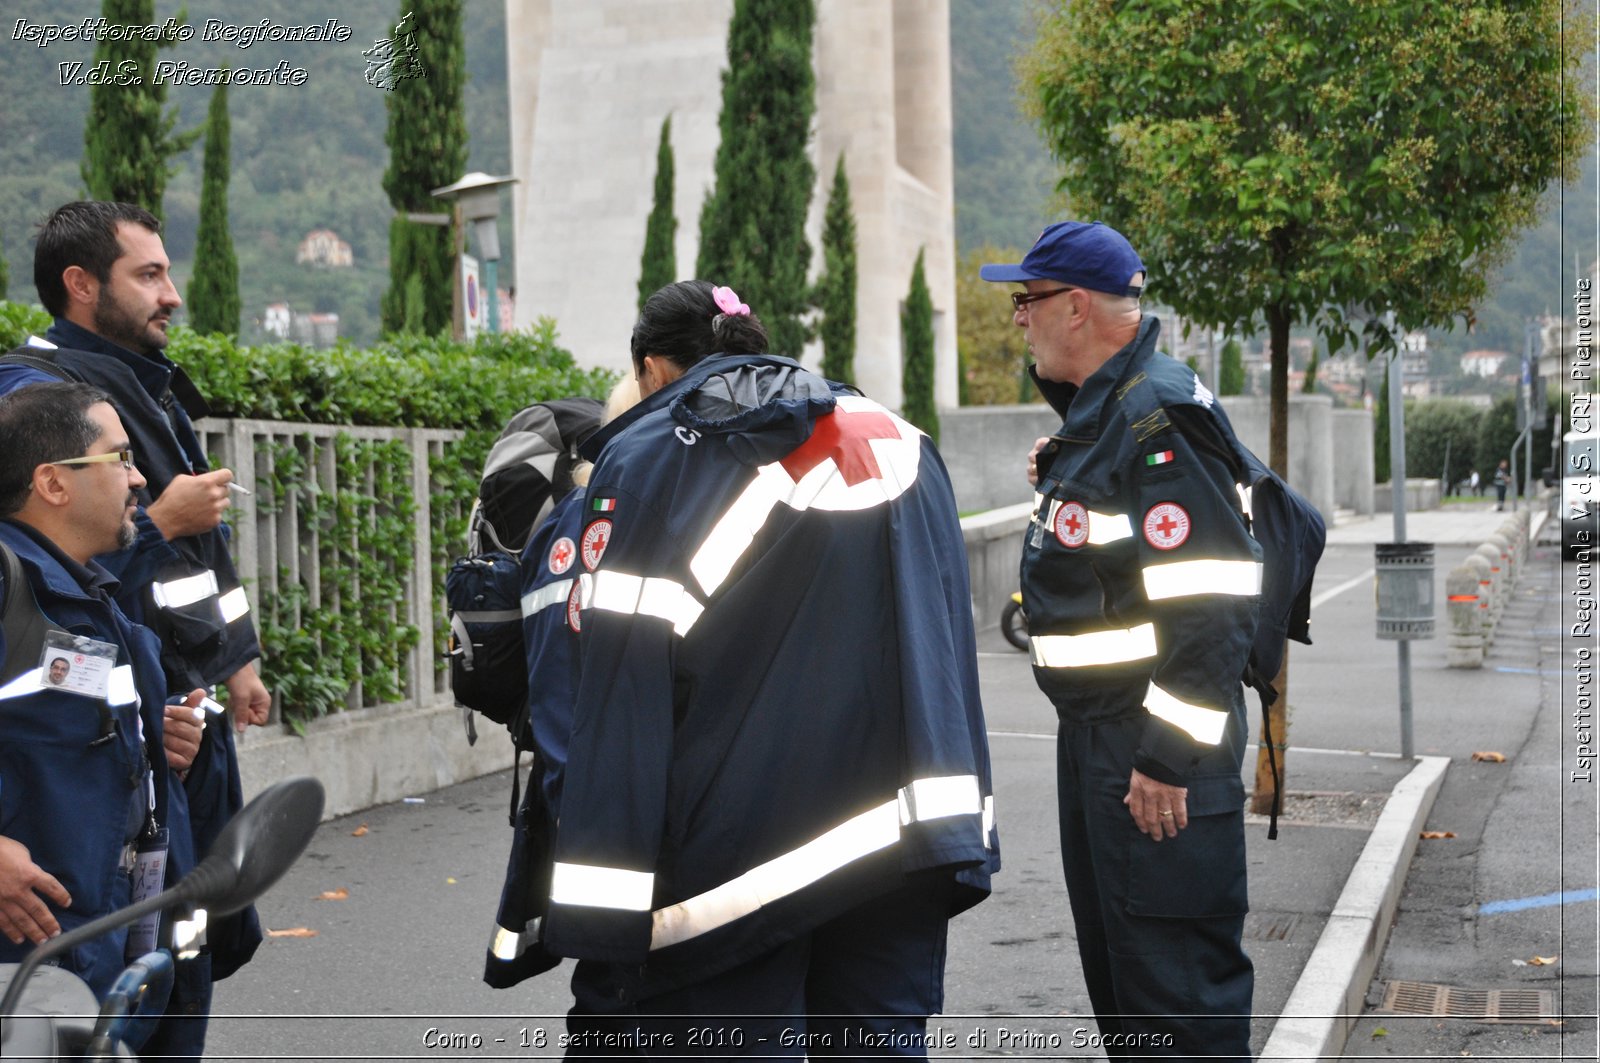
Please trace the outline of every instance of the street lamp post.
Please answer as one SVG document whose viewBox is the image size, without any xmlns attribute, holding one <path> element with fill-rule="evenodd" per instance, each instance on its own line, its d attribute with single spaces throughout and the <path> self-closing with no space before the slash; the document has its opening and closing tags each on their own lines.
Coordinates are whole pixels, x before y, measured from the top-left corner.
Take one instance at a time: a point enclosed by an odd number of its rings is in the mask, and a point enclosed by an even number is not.
<svg viewBox="0 0 1600 1063">
<path fill-rule="evenodd" d="M 488 329 L 492 332 L 499 331 L 498 281 L 497 269 L 500 253 L 497 224 L 500 188 L 516 182 L 514 177 L 493 177 L 481 172 L 471 172 L 452 184 L 432 190 L 431 196 L 455 203 L 462 219 L 474 223 L 478 251 L 485 263 L 485 285 L 488 297 Z"/>
</svg>

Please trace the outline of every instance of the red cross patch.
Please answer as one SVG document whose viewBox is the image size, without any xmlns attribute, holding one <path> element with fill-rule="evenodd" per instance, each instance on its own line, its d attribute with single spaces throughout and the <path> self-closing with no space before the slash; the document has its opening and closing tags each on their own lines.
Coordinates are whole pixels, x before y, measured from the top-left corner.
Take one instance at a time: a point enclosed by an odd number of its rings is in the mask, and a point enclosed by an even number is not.
<svg viewBox="0 0 1600 1063">
<path fill-rule="evenodd" d="M 548 567 L 551 573 L 558 575 L 565 574 L 571 567 L 578 553 L 572 538 L 564 536 L 555 541 L 550 550 L 548 558 Z"/>
<path fill-rule="evenodd" d="M 900 439 L 892 419 L 885 413 L 870 411 L 853 411 L 837 408 L 833 412 L 818 419 L 809 438 L 781 461 L 783 468 L 798 483 L 812 468 L 831 457 L 846 484 L 851 486 L 868 480 L 881 478 L 882 473 L 868 441 L 874 438 Z"/>
<path fill-rule="evenodd" d="M 585 568 L 591 571 L 595 570 L 605 550 L 612 532 L 613 522 L 607 518 L 593 521 L 584 531 L 581 544 L 581 556 Z"/>
<path fill-rule="evenodd" d="M 1147 512 L 1143 521 L 1143 534 L 1150 545 L 1161 550 L 1172 550 L 1182 545 L 1188 539 L 1191 529 L 1191 520 L 1187 512 L 1178 504 L 1164 501 L 1153 506 Z"/>
<path fill-rule="evenodd" d="M 1065 502 L 1059 508 L 1054 519 L 1053 530 L 1061 545 L 1068 548 L 1075 548 L 1081 546 L 1087 541 L 1089 533 L 1089 516 L 1084 506 L 1076 502 Z"/>
<path fill-rule="evenodd" d="M 575 579 L 566 604 L 566 618 L 570 628 L 574 632 L 581 631 L 580 618 L 580 584 Z"/>
</svg>

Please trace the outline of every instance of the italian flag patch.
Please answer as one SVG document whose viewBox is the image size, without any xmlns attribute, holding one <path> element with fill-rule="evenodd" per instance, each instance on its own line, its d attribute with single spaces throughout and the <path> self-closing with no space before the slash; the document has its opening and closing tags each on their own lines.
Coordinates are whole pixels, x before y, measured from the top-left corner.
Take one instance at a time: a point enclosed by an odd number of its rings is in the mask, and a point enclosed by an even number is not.
<svg viewBox="0 0 1600 1063">
<path fill-rule="evenodd" d="M 616 498 L 597 498 L 593 500 L 591 508 L 595 512 L 613 512 L 616 508 Z"/>
<path fill-rule="evenodd" d="M 1170 450 L 1160 452 L 1147 455 L 1145 459 L 1147 466 L 1155 466 L 1170 463 L 1174 460 L 1174 453 Z"/>
</svg>

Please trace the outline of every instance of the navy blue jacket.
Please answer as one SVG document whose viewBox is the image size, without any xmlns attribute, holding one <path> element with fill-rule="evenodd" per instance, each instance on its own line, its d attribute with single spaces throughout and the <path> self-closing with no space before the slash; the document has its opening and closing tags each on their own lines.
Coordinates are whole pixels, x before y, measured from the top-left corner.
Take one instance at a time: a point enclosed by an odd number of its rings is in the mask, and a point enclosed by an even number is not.
<svg viewBox="0 0 1600 1063">
<path fill-rule="evenodd" d="M 1161 782 L 1192 786 L 1201 777 L 1236 778 L 1247 735 L 1241 679 L 1254 635 L 1262 575 L 1260 549 L 1246 529 L 1233 473 L 1214 453 L 1233 453 L 1226 447 L 1195 446 L 1195 439 L 1231 440 L 1233 430 L 1212 396 L 1190 369 L 1157 351 L 1158 321 L 1146 316 L 1136 337 L 1078 387 L 1039 380 L 1039 386 L 1065 422 L 1038 457 L 1039 487 L 1021 561 L 1021 585 L 1029 626 L 1035 677 L 1064 722 L 1077 725 L 1138 716 L 1145 724 L 1133 766 Z M 1130 420 L 1121 403 L 1136 388 L 1153 388 L 1155 415 Z"/>
<path fill-rule="evenodd" d="M 709 358 L 602 429 L 583 448 L 600 456 L 587 493 L 584 529 L 577 542 L 581 605 L 581 676 L 562 798 L 545 942 L 554 953 L 635 966 L 619 975 L 629 995 L 640 999 L 729 969 L 905 882 L 909 874 L 938 870 L 958 878 L 956 911 L 982 899 L 998 862 L 988 750 L 979 696 L 965 551 L 948 476 L 931 441 L 897 416 L 776 356 L 721 355 Z"/>
<path fill-rule="evenodd" d="M 65 932 L 129 904 L 130 878 L 122 864 L 125 846 L 134 840 L 150 816 L 171 832 L 168 884 L 194 865 L 184 789 L 171 786 L 161 741 L 164 688 L 156 637 L 124 616 L 114 600 L 116 581 L 99 564 L 78 565 L 25 525 L 0 520 L 0 537 L 17 555 L 39 608 L 55 627 L 117 645 L 119 655 L 105 701 L 41 688 L 37 661 L 9 661 L 0 630 L 0 667 L 17 676 L 0 688 L 0 834 L 28 847 L 33 862 L 57 878 L 72 896 L 71 908 L 53 911 Z M 80 946 L 63 959 L 62 966 L 83 978 L 98 996 L 103 996 L 124 966 L 125 930 Z M 15 945 L 0 936 L 0 962 L 16 962 L 32 949 L 31 944 Z M 5 586 L 0 578 L 0 598 L 30 589 Z"/>
</svg>

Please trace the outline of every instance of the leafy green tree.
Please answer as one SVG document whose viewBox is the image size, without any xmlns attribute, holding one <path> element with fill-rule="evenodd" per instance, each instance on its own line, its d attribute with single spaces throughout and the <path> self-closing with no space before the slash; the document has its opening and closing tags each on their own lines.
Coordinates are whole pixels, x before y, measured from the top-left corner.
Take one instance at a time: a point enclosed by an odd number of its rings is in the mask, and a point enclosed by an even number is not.
<svg viewBox="0 0 1600 1063">
<path fill-rule="evenodd" d="M 1476 462 L 1477 446 L 1485 411 L 1468 403 L 1454 400 L 1435 400 L 1407 404 L 1406 413 L 1406 462 L 1408 475 L 1425 478 L 1448 476 L 1450 482 L 1462 480 L 1475 466 L 1484 471 Z"/>
<path fill-rule="evenodd" d="M 821 374 L 829 379 L 855 385 L 854 362 L 856 331 L 857 260 L 856 231 L 848 179 L 842 153 L 838 161 L 825 213 L 823 235 L 824 271 L 817 285 L 817 302 L 822 314 L 819 330 L 823 350 Z"/>
<path fill-rule="evenodd" d="M 237 261 L 229 228 L 228 197 L 230 166 L 230 125 L 225 85 L 218 85 L 213 92 L 209 108 L 205 139 L 199 225 L 193 274 L 187 291 L 190 325 L 198 332 L 237 335 L 240 316 Z"/>
<path fill-rule="evenodd" d="M 1246 377 L 1242 356 L 1242 347 L 1237 339 L 1229 338 L 1224 344 L 1220 352 L 1219 375 L 1219 393 L 1224 396 L 1239 395 L 1244 392 Z"/>
<path fill-rule="evenodd" d="M 414 293 L 421 292 L 421 330 L 432 334 L 451 326 L 453 309 L 453 250 L 451 229 L 406 221 L 405 212 L 437 213 L 442 205 L 430 195 L 432 189 L 453 183 L 463 175 L 468 150 L 463 106 L 464 48 L 461 0 L 403 0 L 401 23 L 409 26 L 422 76 L 399 80 L 387 95 L 388 120 L 385 140 L 391 155 L 381 184 L 396 214 L 390 224 L 390 283 L 382 302 L 382 319 L 385 332 L 399 331 L 418 319 L 418 309 L 409 305 Z"/>
<path fill-rule="evenodd" d="M 928 434 L 937 445 L 939 435 L 939 421 L 934 396 L 934 343 L 931 296 L 926 282 L 923 250 L 919 249 L 906 302 L 901 315 L 902 351 L 902 412 L 906 420 Z"/>
<path fill-rule="evenodd" d="M 127 39 L 102 39 L 94 46 L 92 69 L 104 64 L 104 77 L 91 87 L 80 173 L 90 199 L 129 202 L 162 216 L 165 187 L 173 171 L 168 160 L 188 150 L 201 131 L 173 132 L 178 113 L 164 111 L 167 86 L 155 77 L 157 49 L 175 44 L 175 39 L 152 40 L 134 34 Z M 153 0 L 103 0 L 101 13 L 109 25 L 145 27 L 156 23 Z"/>
<path fill-rule="evenodd" d="M 773 352 L 798 358 L 808 335 L 803 316 L 811 292 L 806 281 L 811 252 L 804 229 L 815 174 L 807 150 L 815 94 L 812 49 L 814 0 L 735 0 L 728 32 L 728 64 L 722 74 L 722 103 L 714 188 L 702 207 L 697 275 L 714 283 L 732 286 L 766 323 Z"/>
<path fill-rule="evenodd" d="M 670 137 L 671 115 L 662 121 L 658 149 L 653 204 L 647 223 L 638 290 L 638 305 L 641 310 L 651 294 L 678 279 L 674 241 L 677 224 L 674 209 L 675 163 Z"/>
<path fill-rule="evenodd" d="M 1487 480 L 1500 460 L 1510 459 L 1519 433 L 1517 426 L 1517 394 L 1503 395 L 1483 414 L 1475 452 L 1480 472 Z M 1536 479 L 1551 459 L 1555 417 L 1546 417 L 1544 426 L 1535 428 L 1532 434 L 1533 474 Z M 1520 485 L 1525 473 L 1522 447 L 1518 446 L 1514 470 Z M 1560 410 L 1560 396 L 1552 396 L 1549 403 L 1553 411 Z"/>
<path fill-rule="evenodd" d="M 1282 475 L 1288 468 L 1289 329 L 1298 322 L 1313 322 L 1333 353 L 1363 333 L 1369 352 L 1392 349 L 1403 330 L 1447 325 L 1484 299 L 1489 271 L 1508 254 L 1510 238 L 1534 221 L 1539 194 L 1554 180 L 1572 176 L 1588 138 L 1586 95 L 1579 91 L 1585 33 L 1564 26 L 1565 0 L 1530 0 L 1513 8 L 1486 0 L 1461 0 L 1445 17 L 1423 0 L 1337 4 L 1265 0 L 1075 0 L 1044 15 L 1028 73 L 1046 141 L 1064 169 L 1060 184 L 1079 217 L 1104 219 L 1130 238 L 1156 281 L 1158 297 L 1191 323 L 1251 333 L 1264 320 L 1269 337 L 1271 410 L 1269 464 Z M 1277 786 L 1262 744 L 1252 808 L 1267 811 Z M 1286 696 L 1269 712 L 1273 736 L 1288 741 Z M 1287 656 L 1276 686 L 1287 691 Z"/>
<path fill-rule="evenodd" d="M 990 405 L 1042 401 L 1026 372 L 1028 358 L 1024 335 L 1013 323 L 1013 309 L 1006 288 L 982 280 L 978 272 L 984 263 L 1020 261 L 1023 252 L 1016 248 L 998 248 L 986 243 L 960 256 L 956 273 L 957 347 L 965 361 L 968 395 L 962 404 Z"/>
<path fill-rule="evenodd" d="M 1288 339 L 1292 324 L 1314 321 L 1333 353 L 1363 332 L 1370 352 L 1392 346 L 1398 333 L 1384 319 L 1393 310 L 1400 330 L 1447 325 L 1484 299 L 1487 273 L 1507 254 L 1507 240 L 1534 220 L 1538 197 L 1549 182 L 1573 175 L 1589 135 L 1581 74 L 1583 26 L 1563 25 L 1563 0 L 1536 0 L 1513 8 L 1481 0 L 1452 5 L 1448 19 L 1421 1 L 1364 4 L 1303 4 L 1272 0 L 1156 0 L 1136 5 L 1080 0 L 1046 15 L 1031 59 L 1030 79 L 1048 144 L 1065 169 L 1061 183 L 1080 217 L 1101 217 L 1127 234 L 1157 280 L 1174 278 L 1158 295 L 1190 322 L 1248 330 L 1264 319 L 1270 338 L 1273 416 L 1270 464 L 1281 473 L 1287 466 Z"/>
</svg>

